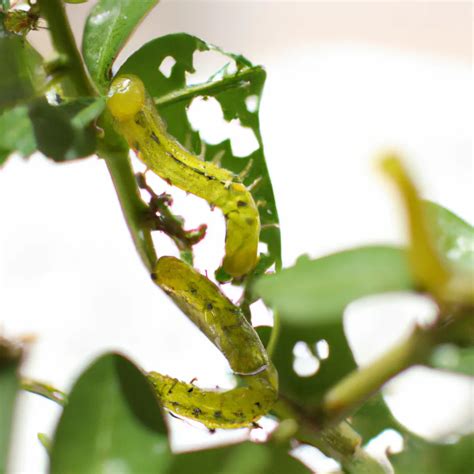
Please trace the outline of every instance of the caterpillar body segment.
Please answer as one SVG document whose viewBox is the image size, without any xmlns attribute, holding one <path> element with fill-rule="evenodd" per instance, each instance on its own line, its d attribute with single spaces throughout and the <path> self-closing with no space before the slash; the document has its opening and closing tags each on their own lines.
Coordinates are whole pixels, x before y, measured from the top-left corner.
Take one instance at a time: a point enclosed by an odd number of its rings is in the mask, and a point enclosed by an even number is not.
<svg viewBox="0 0 474 474">
<path fill-rule="evenodd" d="M 258 336 L 239 308 L 224 296 L 217 286 L 186 263 L 174 257 L 163 257 L 158 260 L 153 277 L 154 282 L 164 290 L 182 310 L 217 347 L 227 359 L 239 382 L 239 387 L 227 391 L 205 390 L 152 371 L 148 376 L 163 406 L 175 413 L 200 422 L 210 428 L 233 428 L 250 426 L 253 422 L 268 412 L 277 399 L 278 381 L 276 372 Z"/>
<path fill-rule="evenodd" d="M 151 98 L 147 93 L 142 81 L 137 76 L 127 75 L 116 78 L 111 86 L 107 103 L 117 128 L 147 167 L 169 183 L 181 189 L 204 199 L 213 207 L 217 207 L 223 212 L 226 222 L 225 256 L 223 262 L 223 269 L 234 278 L 241 278 L 256 266 L 260 227 L 260 223 L 258 210 L 251 194 L 233 173 L 210 162 L 203 161 L 188 151 L 177 141 L 167 133 L 165 123 L 159 115 Z"/>
<path fill-rule="evenodd" d="M 239 381 L 242 386 L 227 391 L 206 389 L 202 389 L 191 384 L 154 372 L 148 373 L 148 378 L 154 387 L 162 406 L 174 413 L 200 422 L 210 429 L 229 429 L 245 427 L 249 427 L 271 409 L 276 400 L 276 392 L 273 379 L 276 378 L 274 367 L 270 367 L 260 374 L 249 376 L 240 376 Z"/>
</svg>

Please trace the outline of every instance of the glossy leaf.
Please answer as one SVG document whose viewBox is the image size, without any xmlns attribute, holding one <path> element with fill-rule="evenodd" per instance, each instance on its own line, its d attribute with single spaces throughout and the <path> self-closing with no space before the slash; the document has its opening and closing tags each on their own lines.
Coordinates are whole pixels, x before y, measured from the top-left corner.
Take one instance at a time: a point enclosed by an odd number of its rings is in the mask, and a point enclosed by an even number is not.
<svg viewBox="0 0 474 474">
<path fill-rule="evenodd" d="M 474 227 L 463 220 L 447 209 L 433 202 L 425 201 L 425 207 L 429 220 L 431 224 L 438 251 L 456 268 L 462 271 L 468 271 L 474 274 Z"/>
<path fill-rule="evenodd" d="M 412 289 L 413 285 L 404 251 L 391 247 L 376 246 L 372 247 L 363 247 L 332 254 L 312 261 L 306 256 L 301 256 L 293 267 L 287 268 L 278 273 L 262 277 L 255 283 L 254 290 L 268 306 L 281 312 L 294 325 L 311 322 L 320 324 L 341 321 L 343 309 L 353 300 L 371 294 Z"/>
<path fill-rule="evenodd" d="M 342 324 L 343 311 L 350 302 L 360 297 L 383 292 L 413 289 L 405 254 L 402 250 L 390 247 L 363 247 L 334 254 L 311 261 L 306 257 L 300 258 L 294 267 L 288 268 L 276 274 L 265 276 L 258 280 L 254 288 L 255 293 L 263 298 L 266 304 L 278 310 L 280 317 L 280 336 L 272 358 L 278 370 L 281 391 L 287 395 L 309 403 L 318 403 L 327 389 L 356 367 L 352 354 L 345 337 Z M 323 339 L 329 345 L 329 356 L 325 358 L 318 357 L 315 344 Z M 314 375 L 309 375 L 311 371 L 306 372 L 307 376 L 301 376 L 297 374 L 299 360 L 303 361 L 307 368 L 312 366 Z"/>
<path fill-rule="evenodd" d="M 32 123 L 38 150 L 48 157 L 56 161 L 67 161 L 88 156 L 94 153 L 96 149 L 96 133 L 94 127 L 86 124 L 98 116 L 103 109 L 104 103 L 102 99 L 83 98 L 60 105 L 51 105 L 45 100 L 37 100 L 29 107 L 29 116 Z"/>
<path fill-rule="evenodd" d="M 298 474 L 310 473 L 309 469 L 288 454 L 288 449 L 285 445 L 269 444 L 258 444 L 246 442 L 238 445 L 222 447 L 215 449 L 181 454 L 176 456 L 168 474 L 187 474 L 195 472 L 210 474 Z"/>
<path fill-rule="evenodd" d="M 6 467 L 10 442 L 10 438 L 16 395 L 19 388 L 19 383 L 17 371 L 21 358 L 21 350 L 14 344 L 0 337 L 0 473 L 6 473 Z"/>
<path fill-rule="evenodd" d="M 129 37 L 140 22 L 158 2 L 158 0 L 99 0 L 92 10 L 87 19 L 84 31 L 82 47 L 85 62 L 92 77 L 101 91 L 106 89 L 111 77 L 111 68 L 114 61 Z"/>
<path fill-rule="evenodd" d="M 37 90 L 44 86 L 45 78 L 44 72 L 42 66 L 42 59 L 38 52 L 22 37 L 4 31 L 0 27 L 0 60 L 2 68 L 2 72 L 0 75 L 0 112 L 7 108 L 12 107 L 21 102 L 28 101 L 34 98 Z"/>
<path fill-rule="evenodd" d="M 171 456 L 169 451 L 167 429 L 152 389 L 143 373 L 131 362 L 121 355 L 113 353 L 101 356 L 85 370 L 76 382 L 56 429 L 51 450 L 50 473 L 73 474 L 119 472 L 152 472 L 158 474 L 166 471 Z"/>
<path fill-rule="evenodd" d="M 19 106 L 12 109 L 4 111 L 0 116 L 0 165 L 6 160 L 11 153 L 17 152 L 24 157 L 28 156 L 36 150 L 36 142 L 32 126 L 28 114 L 28 109 L 24 106 Z"/>
<path fill-rule="evenodd" d="M 221 166 L 238 174 L 244 170 L 248 171 L 243 181 L 247 186 L 260 178 L 259 185 L 251 190 L 255 200 L 260 203 L 260 217 L 263 228 L 261 232 L 260 240 L 268 245 L 268 253 L 262 257 L 257 271 L 262 272 L 273 264 L 279 267 L 281 262 L 281 247 L 276 206 L 270 179 L 265 161 L 262 139 L 259 128 L 258 108 L 265 79 L 265 71 L 259 66 L 254 66 L 245 58 L 227 53 L 192 36 L 185 34 L 173 34 L 153 40 L 131 55 L 120 69 L 118 74 L 137 74 L 143 81 L 148 91 L 155 99 L 159 112 L 166 120 L 169 132 L 191 151 L 199 156 L 203 151 L 206 161 L 220 156 Z M 240 157 L 233 152 L 229 138 L 217 144 L 206 143 L 192 127 L 188 119 L 187 109 L 195 97 L 214 97 L 220 104 L 226 121 L 238 119 L 243 127 L 249 128 L 257 140 L 257 149 L 248 156 Z M 194 65 L 195 54 L 203 51 L 214 51 L 229 62 L 228 66 L 210 76 L 207 82 L 189 87 L 186 86 L 186 74 L 195 72 Z M 168 77 L 159 69 L 165 58 L 172 58 L 175 62 Z M 248 109 L 248 98 L 255 99 L 255 108 Z M 231 72 L 232 65 L 236 71 Z"/>
</svg>

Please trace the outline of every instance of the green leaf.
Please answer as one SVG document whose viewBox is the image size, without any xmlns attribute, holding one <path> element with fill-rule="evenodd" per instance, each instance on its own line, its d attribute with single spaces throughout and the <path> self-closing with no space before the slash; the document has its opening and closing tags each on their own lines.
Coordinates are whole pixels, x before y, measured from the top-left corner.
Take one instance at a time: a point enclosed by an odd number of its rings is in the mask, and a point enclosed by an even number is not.
<svg viewBox="0 0 474 474">
<path fill-rule="evenodd" d="M 397 248 L 381 247 L 363 247 L 337 253 L 314 260 L 304 257 L 300 258 L 294 267 L 288 268 L 276 274 L 261 277 L 255 284 L 254 292 L 263 299 L 266 304 L 277 310 L 280 316 L 280 336 L 272 359 L 278 369 L 281 392 L 307 403 L 317 403 L 329 387 L 356 368 L 352 354 L 345 337 L 342 324 L 343 311 L 350 302 L 361 297 L 382 292 L 406 290 L 413 288 L 405 252 Z M 297 354 L 307 344 L 306 351 L 317 371 L 313 376 L 301 377 L 294 369 L 294 365 L 301 356 Z M 315 344 L 323 339 L 329 345 L 329 354 L 327 358 L 318 357 Z M 294 346 L 300 341 L 299 348 Z"/>
<path fill-rule="evenodd" d="M 391 456 L 390 459 L 395 469 L 395 474 L 472 474 L 474 470 L 474 435 L 470 435 L 462 438 L 456 443 L 452 444 L 439 444 L 429 443 L 413 436 L 405 441 L 405 445 L 404 449 L 401 453 Z"/>
<path fill-rule="evenodd" d="M 121 355 L 110 353 L 100 357 L 84 371 L 74 385 L 67 404 L 57 426 L 51 450 L 50 473 L 64 474 L 105 473 L 111 472 L 152 473 L 158 474 L 166 471 L 171 456 L 169 451 L 167 429 L 152 389 L 143 373 L 130 361 Z"/>
<path fill-rule="evenodd" d="M 24 157 L 28 156 L 36 150 L 36 142 L 32 126 L 28 114 L 28 108 L 24 106 L 18 106 L 12 109 L 4 111 L 0 116 L 0 166 L 12 152 L 17 152 Z M 1 159 L 3 155 L 4 160 Z"/>
<path fill-rule="evenodd" d="M 259 128 L 259 105 L 265 78 L 265 72 L 262 67 L 253 65 L 245 58 L 227 53 L 192 36 L 185 34 L 173 34 L 153 40 L 131 55 L 120 69 L 118 74 L 137 74 L 143 81 L 148 91 L 155 99 L 159 111 L 166 121 L 169 133 L 195 154 L 205 151 L 205 160 L 211 160 L 217 156 L 221 157 L 221 166 L 237 174 L 244 170 L 248 171 L 243 181 L 247 186 L 260 178 L 259 184 L 251 191 L 256 202 L 261 204 L 259 209 L 262 228 L 260 240 L 268 245 L 268 254 L 261 256 L 258 271 L 262 273 L 274 263 L 278 269 L 281 264 L 281 247 L 276 206 L 270 179 L 265 160 L 262 139 Z M 258 148 L 247 157 L 238 157 L 233 153 L 230 140 L 225 140 L 217 145 L 207 144 L 191 126 L 187 114 L 187 109 L 195 97 L 213 97 L 220 103 L 226 121 L 238 119 L 242 126 L 250 128 L 258 142 Z M 186 74 L 194 72 L 194 54 L 203 51 L 214 51 L 228 61 L 228 66 L 210 76 L 207 82 L 190 87 L 186 87 Z M 169 57 L 173 58 L 175 63 L 168 78 L 159 70 L 162 62 Z M 248 110 L 247 103 L 249 98 L 255 99 L 255 109 Z M 236 71 L 230 73 L 232 65 Z"/>
<path fill-rule="evenodd" d="M 429 219 L 432 225 L 435 241 L 438 251 L 456 268 L 462 271 L 474 272 L 474 227 L 469 224 L 445 208 L 433 202 L 425 201 L 425 207 Z"/>
<path fill-rule="evenodd" d="M 89 156 L 96 151 L 96 133 L 93 125 L 86 125 L 100 114 L 105 105 L 102 98 L 83 98 L 55 106 L 43 99 L 35 101 L 29 108 L 29 116 L 32 123 L 38 150 L 48 157 L 56 161 L 67 161 Z"/>
<path fill-rule="evenodd" d="M 36 96 L 36 91 L 42 88 L 45 83 L 45 76 L 42 64 L 42 59 L 38 52 L 22 37 L 2 31 L 0 31 L 0 63 L 2 66 L 2 72 L 0 75 L 0 112 L 7 108 L 12 107 L 19 103 L 28 101 L 32 99 Z"/>
<path fill-rule="evenodd" d="M 404 439 L 404 447 L 401 453 L 390 455 L 389 459 L 393 466 L 396 474 L 471 474 L 474 470 L 474 435 L 470 435 L 460 439 L 456 444 L 439 444 L 427 442 L 405 429 L 392 415 L 380 394 L 367 401 L 351 418 L 351 423 L 356 431 L 361 434 L 365 443 L 385 430 L 390 429 L 398 431 Z"/>
<path fill-rule="evenodd" d="M 274 444 L 258 444 L 246 442 L 241 444 L 213 449 L 182 454 L 175 456 L 168 474 L 189 474 L 195 472 L 210 474 L 290 474 L 303 474 L 311 471 L 302 464 L 290 456 L 286 446 Z"/>
<path fill-rule="evenodd" d="M 106 89 L 111 77 L 111 68 L 115 59 L 127 40 L 139 23 L 158 2 L 158 0 L 100 0 L 93 8 L 86 21 L 83 38 L 82 49 L 85 62 L 92 77 L 101 91 Z"/>
<path fill-rule="evenodd" d="M 444 344 L 437 347 L 431 355 L 429 362 L 431 367 L 456 372 L 474 377 L 474 347 L 460 348 L 453 344 Z"/>
<path fill-rule="evenodd" d="M 404 251 L 396 248 L 379 246 L 363 247 L 344 251 L 313 260 L 305 256 L 300 257 L 294 266 L 272 275 L 264 276 L 257 281 L 253 291 L 269 306 L 290 318 L 293 325 L 310 322 L 319 323 L 341 321 L 343 310 L 353 300 L 370 294 L 413 289 L 413 283 Z"/>
<path fill-rule="evenodd" d="M 21 358 L 21 349 L 14 344 L 0 337 L 0 473 L 6 473 L 6 466 L 7 462 L 9 445 L 16 395 L 19 388 L 19 382 L 17 372 Z"/>
</svg>

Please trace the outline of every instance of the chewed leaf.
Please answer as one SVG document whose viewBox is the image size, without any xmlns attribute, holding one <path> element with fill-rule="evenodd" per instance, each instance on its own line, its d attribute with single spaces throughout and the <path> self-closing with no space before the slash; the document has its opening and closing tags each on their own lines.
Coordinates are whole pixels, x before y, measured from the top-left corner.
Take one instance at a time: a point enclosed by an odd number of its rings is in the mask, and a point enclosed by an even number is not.
<svg viewBox="0 0 474 474">
<path fill-rule="evenodd" d="M 259 128 L 258 108 L 265 79 L 265 71 L 259 66 L 254 66 L 245 58 L 227 53 L 192 36 L 185 34 L 174 34 L 153 40 L 131 55 L 120 69 L 117 74 L 135 74 L 142 79 L 148 92 L 154 97 L 158 110 L 167 122 L 168 132 L 181 142 L 187 149 L 209 161 L 218 161 L 222 167 L 240 175 L 245 185 L 250 186 L 255 201 L 259 206 L 259 211 L 262 228 L 260 240 L 267 245 L 268 251 L 261 259 L 262 264 L 257 267 L 259 272 L 263 272 L 274 264 L 278 268 L 281 263 L 281 247 L 276 206 L 270 179 L 265 161 L 262 139 Z M 234 141 L 227 137 L 216 143 L 207 137 L 204 131 L 198 132 L 191 125 L 188 109 L 196 98 L 204 99 L 202 106 L 218 107 L 217 111 L 224 119 L 224 127 L 231 135 L 237 128 L 255 140 L 254 149 L 245 156 L 241 156 L 241 150 L 235 150 Z M 226 64 L 197 84 L 189 85 L 189 76 L 195 73 L 196 52 L 212 51 Z"/>
</svg>

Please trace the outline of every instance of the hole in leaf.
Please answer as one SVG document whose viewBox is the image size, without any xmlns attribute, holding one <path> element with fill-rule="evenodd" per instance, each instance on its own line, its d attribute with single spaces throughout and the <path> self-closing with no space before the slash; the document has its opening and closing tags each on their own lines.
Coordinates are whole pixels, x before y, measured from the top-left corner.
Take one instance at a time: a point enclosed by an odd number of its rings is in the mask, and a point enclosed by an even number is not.
<svg viewBox="0 0 474 474">
<path fill-rule="evenodd" d="M 253 113 L 257 110 L 258 104 L 258 97 L 255 95 L 250 95 L 252 96 L 248 96 L 245 100 L 246 107 L 249 112 Z"/>
<path fill-rule="evenodd" d="M 294 358 L 293 363 L 293 370 L 301 377 L 309 377 L 313 375 L 318 371 L 320 366 L 320 362 L 318 358 L 313 354 L 310 348 L 307 343 L 302 341 L 298 341 L 295 345 L 293 349 L 293 354 Z"/>
<path fill-rule="evenodd" d="M 167 78 L 170 78 L 172 71 L 172 69 L 176 63 L 176 61 L 172 56 L 168 56 L 164 58 L 159 67 L 160 72 Z"/>
<path fill-rule="evenodd" d="M 201 138 L 206 142 L 214 145 L 222 142 L 227 139 L 231 140 L 232 153 L 238 157 L 243 157 L 249 155 L 259 148 L 258 142 L 252 129 L 248 127 L 243 127 L 239 120 L 235 119 L 228 123 L 224 118 L 222 109 L 218 101 L 212 97 L 205 98 L 197 97 L 191 103 L 187 111 L 189 121 L 194 130 L 199 131 Z"/>
<path fill-rule="evenodd" d="M 315 343 L 315 350 L 317 355 L 320 360 L 324 360 L 328 358 L 330 353 L 330 348 L 328 342 L 324 339 L 320 340 Z"/>
<path fill-rule="evenodd" d="M 193 66 L 195 71 L 191 73 L 186 72 L 186 85 L 190 86 L 213 80 L 218 80 L 223 74 L 225 69 L 226 73 L 229 74 L 229 68 L 231 64 L 234 65 L 234 70 L 236 69 L 233 60 L 229 65 L 229 58 L 221 53 L 212 50 L 210 51 L 195 51 L 193 54 Z"/>
</svg>

